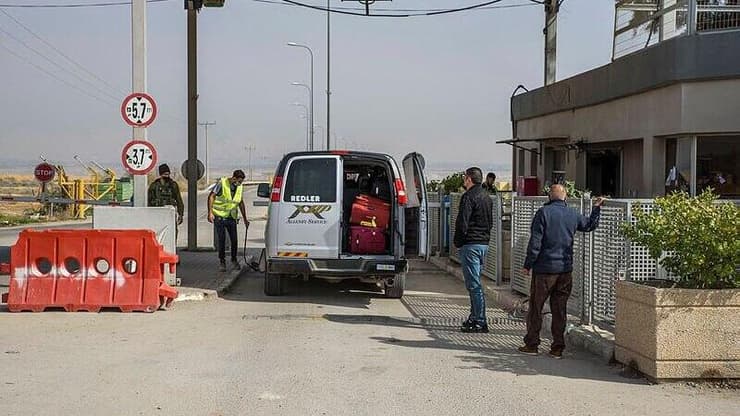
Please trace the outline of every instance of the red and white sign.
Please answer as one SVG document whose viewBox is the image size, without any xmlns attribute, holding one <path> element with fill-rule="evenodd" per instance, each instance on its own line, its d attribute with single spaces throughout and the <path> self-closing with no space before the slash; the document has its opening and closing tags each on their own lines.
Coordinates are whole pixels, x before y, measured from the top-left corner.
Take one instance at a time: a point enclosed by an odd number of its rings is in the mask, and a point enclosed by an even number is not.
<svg viewBox="0 0 740 416">
<path fill-rule="evenodd" d="M 145 93 L 133 93 L 126 97 L 123 102 L 121 108 L 121 115 L 126 123 L 133 127 L 146 127 L 153 123 L 157 115 L 157 107 L 156 103 L 152 97 Z"/>
<path fill-rule="evenodd" d="M 52 181 L 55 176 L 55 168 L 48 163 L 41 163 L 35 167 L 34 171 L 34 175 L 36 179 L 40 182 L 45 183 Z"/>
<path fill-rule="evenodd" d="M 153 169 L 157 162 L 157 153 L 154 147 L 150 142 L 139 140 L 132 140 L 124 146 L 122 153 L 122 161 L 123 165 L 129 173 L 136 175 L 143 175 L 147 174 Z"/>
</svg>

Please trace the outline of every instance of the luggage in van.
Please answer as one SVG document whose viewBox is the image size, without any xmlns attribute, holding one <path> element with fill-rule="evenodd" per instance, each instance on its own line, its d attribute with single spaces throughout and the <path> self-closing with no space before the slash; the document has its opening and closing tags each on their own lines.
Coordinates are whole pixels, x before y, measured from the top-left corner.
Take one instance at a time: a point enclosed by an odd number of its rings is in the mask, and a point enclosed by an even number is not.
<svg viewBox="0 0 740 416">
<path fill-rule="evenodd" d="M 381 254 L 385 252 L 386 246 L 386 236 L 382 229 L 369 227 L 352 225 L 354 226 L 350 226 L 350 253 L 355 254 Z"/>
<path fill-rule="evenodd" d="M 364 222 L 370 222 L 374 221 L 377 227 L 381 229 L 385 229 L 389 227 L 391 207 L 390 204 L 377 198 L 365 195 L 360 195 L 356 197 L 351 210 L 350 223 L 354 225 L 359 225 Z"/>
</svg>

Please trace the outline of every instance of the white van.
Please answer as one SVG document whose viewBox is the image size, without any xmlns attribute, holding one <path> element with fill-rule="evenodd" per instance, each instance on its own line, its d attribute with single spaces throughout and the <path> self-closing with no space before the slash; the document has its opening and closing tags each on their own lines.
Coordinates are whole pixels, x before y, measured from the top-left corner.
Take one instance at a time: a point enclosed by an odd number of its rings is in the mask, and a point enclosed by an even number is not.
<svg viewBox="0 0 740 416">
<path fill-rule="evenodd" d="M 265 236 L 266 258 L 264 292 L 271 296 L 284 294 L 286 278 L 296 277 L 304 279 L 319 278 L 331 280 L 358 279 L 382 284 L 386 297 L 399 298 L 403 295 L 409 258 L 428 258 L 429 252 L 427 196 L 423 171 L 425 163 L 423 157 L 416 153 L 408 154 L 403 161 L 404 175 L 402 176 L 394 159 L 386 154 L 348 151 L 290 153 L 279 164 L 272 184 L 260 184 L 258 191 L 258 197 L 270 198 Z M 381 253 L 364 254 L 355 250 L 350 254 L 350 213 L 355 197 L 364 194 L 387 201 L 391 206 L 388 227 L 382 231 L 386 234 L 385 250 Z"/>
</svg>

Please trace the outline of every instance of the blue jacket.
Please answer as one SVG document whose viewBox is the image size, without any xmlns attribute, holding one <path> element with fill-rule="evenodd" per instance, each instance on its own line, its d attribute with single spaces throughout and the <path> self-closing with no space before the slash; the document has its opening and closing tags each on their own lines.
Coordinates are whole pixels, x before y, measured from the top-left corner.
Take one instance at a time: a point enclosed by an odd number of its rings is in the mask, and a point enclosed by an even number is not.
<svg viewBox="0 0 740 416">
<path fill-rule="evenodd" d="M 547 203 L 537 211 L 531 226 L 531 236 L 528 245 L 524 268 L 540 274 L 556 274 L 573 272 L 573 248 L 575 230 L 589 232 L 597 228 L 600 216 L 600 207 L 594 207 L 589 217 L 584 216 L 569 208 L 563 200 L 554 200 Z"/>
</svg>

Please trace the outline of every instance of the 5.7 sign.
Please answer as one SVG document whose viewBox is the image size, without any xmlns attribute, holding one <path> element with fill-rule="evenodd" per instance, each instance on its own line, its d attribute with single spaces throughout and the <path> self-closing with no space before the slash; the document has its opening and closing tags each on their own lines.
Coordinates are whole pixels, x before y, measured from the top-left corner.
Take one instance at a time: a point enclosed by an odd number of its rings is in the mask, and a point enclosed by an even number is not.
<svg viewBox="0 0 740 416">
<path fill-rule="evenodd" d="M 133 93 L 126 97 L 123 102 L 121 108 L 121 113 L 124 121 L 132 127 L 146 127 L 153 123 L 157 114 L 157 105 L 153 98 L 147 94 L 143 93 Z"/>
</svg>

